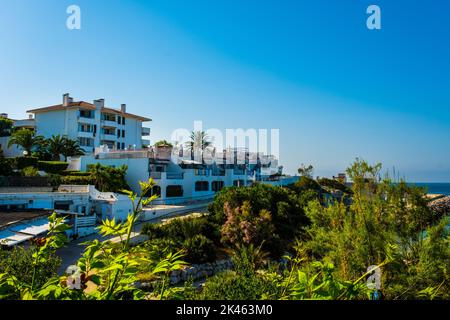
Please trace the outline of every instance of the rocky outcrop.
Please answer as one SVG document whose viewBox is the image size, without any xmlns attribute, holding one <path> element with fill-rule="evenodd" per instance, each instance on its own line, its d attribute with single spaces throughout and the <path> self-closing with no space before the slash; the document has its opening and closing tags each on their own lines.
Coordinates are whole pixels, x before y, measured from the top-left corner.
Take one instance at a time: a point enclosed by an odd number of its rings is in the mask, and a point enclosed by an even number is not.
<svg viewBox="0 0 450 320">
<path fill-rule="evenodd" d="M 449 214 L 450 214 L 450 196 L 445 197 L 430 201 L 428 205 L 431 210 L 435 213 L 442 216 Z"/>
</svg>

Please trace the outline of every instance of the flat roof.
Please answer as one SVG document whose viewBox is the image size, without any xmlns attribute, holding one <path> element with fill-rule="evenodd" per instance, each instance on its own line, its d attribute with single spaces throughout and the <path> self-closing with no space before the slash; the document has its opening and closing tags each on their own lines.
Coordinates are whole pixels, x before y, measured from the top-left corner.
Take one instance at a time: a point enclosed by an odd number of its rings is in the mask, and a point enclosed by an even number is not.
<svg viewBox="0 0 450 320">
<path fill-rule="evenodd" d="M 51 210 L 38 210 L 34 211 L 26 211 L 10 212 L 12 211 L 6 212 L 0 212 L 0 228 L 9 226 L 18 223 L 25 221 L 33 220 L 42 217 L 46 217 L 50 215 L 53 211 Z"/>
</svg>

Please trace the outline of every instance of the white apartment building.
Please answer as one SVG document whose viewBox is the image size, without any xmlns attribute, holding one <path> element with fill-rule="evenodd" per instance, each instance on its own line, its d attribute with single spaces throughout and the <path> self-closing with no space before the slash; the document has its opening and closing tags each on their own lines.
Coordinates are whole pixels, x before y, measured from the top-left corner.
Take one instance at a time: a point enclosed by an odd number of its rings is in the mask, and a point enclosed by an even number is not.
<svg viewBox="0 0 450 320">
<path fill-rule="evenodd" d="M 148 138 L 150 135 L 150 128 L 143 127 L 143 123 L 151 121 L 151 119 L 141 116 L 133 114 L 127 112 L 126 105 L 122 104 L 120 109 L 113 109 L 105 106 L 105 100 L 101 99 L 95 100 L 91 103 L 83 101 L 76 101 L 68 94 L 64 94 L 62 103 L 55 105 L 28 110 L 27 112 L 34 116 L 29 119 L 14 122 L 16 127 L 23 127 L 34 128 L 36 134 L 49 138 L 53 135 L 64 135 L 71 139 L 78 140 L 82 148 L 88 153 L 93 153 L 96 148 L 106 144 L 111 150 L 120 150 L 140 148 L 150 145 Z"/>
<path fill-rule="evenodd" d="M 69 158 L 69 170 L 87 171 L 89 165 L 97 163 L 108 166 L 117 167 L 124 165 L 128 167 L 126 178 L 127 182 L 136 193 L 140 190 L 139 181 L 147 181 L 151 176 L 157 184 L 152 192 L 160 197 L 153 204 L 175 204 L 212 199 L 216 193 L 224 187 L 231 186 L 248 186 L 254 183 L 262 183 L 281 186 L 294 183 L 298 180 L 298 176 L 281 176 L 280 168 L 277 159 L 270 155 L 252 154 L 246 151 L 238 151 L 234 149 L 226 150 L 222 153 L 216 152 L 214 160 L 205 158 L 201 162 L 192 160 L 189 152 L 183 152 L 183 150 L 165 146 L 135 150 L 110 150 L 105 147 L 96 149 L 94 154 Z M 237 159 L 242 155 L 243 163 L 238 163 Z M 226 160 L 226 154 L 231 155 L 231 159 Z M 252 156 L 256 161 L 249 161 Z M 218 159 L 224 159 L 219 163 Z"/>
</svg>

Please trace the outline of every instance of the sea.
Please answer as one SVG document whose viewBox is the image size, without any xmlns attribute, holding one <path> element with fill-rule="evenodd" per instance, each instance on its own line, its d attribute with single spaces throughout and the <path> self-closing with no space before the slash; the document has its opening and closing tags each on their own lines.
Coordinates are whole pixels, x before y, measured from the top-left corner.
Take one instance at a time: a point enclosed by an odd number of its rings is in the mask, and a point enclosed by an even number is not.
<svg viewBox="0 0 450 320">
<path fill-rule="evenodd" d="M 415 185 L 419 187 L 424 187 L 427 189 L 427 193 L 432 194 L 439 194 L 450 195 L 450 183 L 408 183 L 414 185 Z"/>
</svg>

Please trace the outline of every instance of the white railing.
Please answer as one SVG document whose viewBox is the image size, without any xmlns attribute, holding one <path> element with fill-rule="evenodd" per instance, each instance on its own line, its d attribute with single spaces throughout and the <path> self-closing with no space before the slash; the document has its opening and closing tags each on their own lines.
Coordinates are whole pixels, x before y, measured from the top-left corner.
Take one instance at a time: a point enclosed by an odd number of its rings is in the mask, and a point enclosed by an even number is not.
<svg viewBox="0 0 450 320">
<path fill-rule="evenodd" d="M 94 214 L 93 216 L 81 217 L 78 216 L 76 219 L 76 223 L 78 228 L 83 227 L 88 227 L 95 226 L 96 222 L 96 217 Z"/>
</svg>

